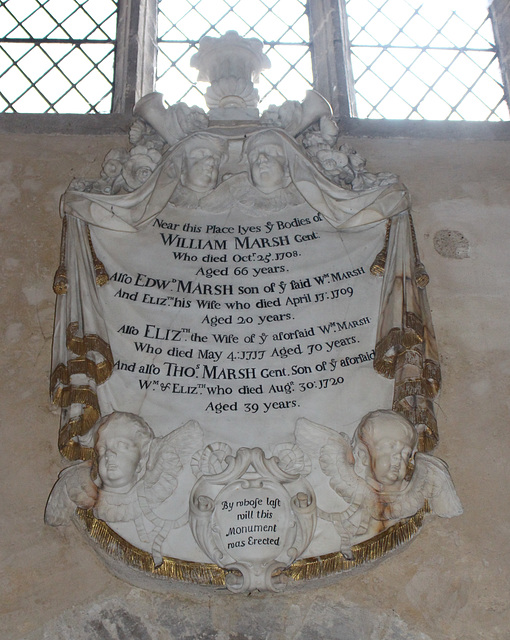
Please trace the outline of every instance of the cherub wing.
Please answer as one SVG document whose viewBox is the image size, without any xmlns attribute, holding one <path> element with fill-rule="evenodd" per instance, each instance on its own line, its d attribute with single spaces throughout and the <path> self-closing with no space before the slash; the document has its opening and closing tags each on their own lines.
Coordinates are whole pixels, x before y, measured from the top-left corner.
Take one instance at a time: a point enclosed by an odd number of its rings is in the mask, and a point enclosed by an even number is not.
<svg viewBox="0 0 510 640">
<path fill-rule="evenodd" d="M 195 452 L 203 447 L 203 431 L 198 421 L 190 420 L 181 427 L 172 432 L 165 437 L 168 441 L 168 446 L 172 446 L 178 453 L 182 464 L 187 464 Z"/>
<path fill-rule="evenodd" d="M 77 506 L 86 509 L 92 508 L 97 500 L 98 489 L 92 480 L 90 474 L 92 461 L 85 461 L 69 466 L 61 471 L 48 499 L 44 517 L 46 524 L 57 526 L 69 524 Z"/>
<path fill-rule="evenodd" d="M 352 502 L 360 487 L 360 483 L 365 486 L 366 481 L 355 474 L 354 467 L 354 459 L 350 442 L 348 436 L 340 432 L 335 439 L 330 439 L 321 449 L 319 460 L 321 468 L 324 474 L 330 478 L 330 485 L 334 490 L 337 493 L 348 502 Z"/>
<path fill-rule="evenodd" d="M 202 447 L 203 433 L 199 424 L 195 421 L 190 421 L 181 427 L 162 438 L 155 438 L 151 445 L 146 471 L 141 481 L 141 488 L 150 507 L 154 509 L 172 495 L 178 483 L 178 477 L 184 466 L 188 464 L 193 454 Z"/>
<path fill-rule="evenodd" d="M 427 488 L 426 497 L 432 512 L 441 517 L 453 517 L 463 513 L 463 509 L 457 494 L 446 463 L 437 457 L 421 453 L 415 455 L 415 464 L 426 468 L 427 472 Z"/>
<path fill-rule="evenodd" d="M 446 464 L 440 459 L 428 454 L 418 453 L 415 456 L 415 469 L 408 487 L 400 501 L 399 517 L 408 517 L 415 514 L 424 504 L 427 499 L 431 512 L 441 517 L 453 517 L 463 512 L 462 506 L 457 495 Z"/>
<path fill-rule="evenodd" d="M 372 514 L 376 511 L 374 492 L 365 479 L 357 475 L 355 471 L 355 462 L 349 436 L 315 423 L 303 418 L 297 421 L 295 432 L 296 440 L 312 459 L 318 461 L 321 470 L 329 479 L 330 486 L 349 506 L 339 513 L 328 513 L 318 508 L 318 513 L 320 517 L 333 523 L 341 539 L 341 552 L 348 557 L 352 557 L 350 546 L 352 536 L 363 534 L 367 531 Z"/>
<path fill-rule="evenodd" d="M 296 423 L 295 436 L 297 442 L 310 456 L 314 461 L 318 461 L 322 472 L 330 478 L 330 486 L 343 498 L 348 502 L 352 501 L 361 484 L 365 485 L 365 480 L 357 476 L 354 470 L 354 459 L 350 442 L 348 436 L 321 425 L 312 422 L 304 418 L 299 418 Z"/>
<path fill-rule="evenodd" d="M 315 423 L 305 418 L 300 418 L 296 421 L 295 434 L 296 441 L 305 452 L 309 455 L 312 460 L 317 461 L 319 460 L 321 450 L 324 444 L 329 441 L 339 437 L 338 433 L 328 427 Z"/>
</svg>

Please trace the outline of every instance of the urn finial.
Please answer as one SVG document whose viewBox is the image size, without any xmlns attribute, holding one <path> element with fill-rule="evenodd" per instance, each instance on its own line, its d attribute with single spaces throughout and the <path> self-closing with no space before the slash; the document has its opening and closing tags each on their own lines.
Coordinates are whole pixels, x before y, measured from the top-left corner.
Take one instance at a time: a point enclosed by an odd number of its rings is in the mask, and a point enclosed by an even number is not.
<svg viewBox="0 0 510 640">
<path fill-rule="evenodd" d="M 198 81 L 207 81 L 211 83 L 205 94 L 206 103 L 210 110 L 209 116 L 213 119 L 222 119 L 250 120 L 259 118 L 257 106 L 259 101 L 258 91 L 254 87 L 254 83 L 258 81 L 261 70 L 270 68 L 270 62 L 268 58 L 262 51 L 262 42 L 254 38 L 242 38 L 236 31 L 228 31 L 225 35 L 218 38 L 206 36 L 201 39 L 199 45 L 199 50 L 191 59 L 191 66 L 199 70 Z"/>
</svg>

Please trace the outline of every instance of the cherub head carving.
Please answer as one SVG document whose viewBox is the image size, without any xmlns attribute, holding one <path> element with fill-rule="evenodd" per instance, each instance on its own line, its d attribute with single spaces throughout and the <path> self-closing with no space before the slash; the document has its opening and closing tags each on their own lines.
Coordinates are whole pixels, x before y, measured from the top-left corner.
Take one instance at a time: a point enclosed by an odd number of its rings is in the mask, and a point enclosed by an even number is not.
<svg viewBox="0 0 510 640">
<path fill-rule="evenodd" d="M 181 183 L 186 187 L 198 193 L 207 193 L 216 187 L 220 165 L 226 158 L 226 149 L 225 142 L 215 137 L 201 134 L 190 137 L 185 144 L 181 172 Z"/>
<path fill-rule="evenodd" d="M 291 182 L 287 158 L 283 144 L 279 136 L 273 132 L 268 131 L 256 135 L 250 138 L 247 143 L 245 149 L 249 164 L 250 177 L 252 182 L 258 189 L 264 193 L 269 193 L 287 187 Z"/>
<path fill-rule="evenodd" d="M 414 451 L 418 440 L 417 433 L 409 421 L 404 417 L 392 411 L 380 410 L 369 413 L 362 419 L 355 432 L 353 439 L 356 464 L 356 472 L 368 479 L 377 482 L 383 490 L 390 491 L 400 490 L 404 482 L 410 458 Z"/>
<path fill-rule="evenodd" d="M 102 488 L 108 491 L 120 493 L 128 492 L 144 474 L 149 453 L 149 448 L 154 436 L 151 428 L 138 416 L 134 414 L 121 412 L 115 412 L 101 419 L 96 433 L 95 450 L 98 457 L 98 474 L 102 484 Z"/>
</svg>

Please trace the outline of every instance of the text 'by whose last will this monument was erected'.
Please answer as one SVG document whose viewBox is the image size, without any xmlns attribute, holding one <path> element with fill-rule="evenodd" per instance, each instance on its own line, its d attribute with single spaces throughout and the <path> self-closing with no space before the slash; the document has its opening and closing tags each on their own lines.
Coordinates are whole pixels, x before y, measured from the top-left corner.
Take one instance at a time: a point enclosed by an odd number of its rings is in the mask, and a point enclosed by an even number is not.
<svg viewBox="0 0 510 640">
<path fill-rule="evenodd" d="M 57 296 L 51 384 L 52 401 L 61 407 L 59 450 L 70 461 L 59 476 L 47 503 L 46 522 L 60 526 L 74 521 L 112 572 L 133 584 L 165 590 L 180 581 L 227 586 L 232 592 L 276 591 L 295 581 L 344 571 L 375 559 L 413 537 L 427 512 L 448 518 L 462 512 L 446 463 L 431 454 L 439 438 L 433 407 L 440 385 L 438 354 L 426 296 L 428 277 L 419 257 L 407 189 L 393 173 L 369 173 L 366 163 L 350 145 L 342 143 L 328 103 L 311 90 L 301 102 L 288 101 L 259 115 L 255 81 L 268 62 L 260 42 L 229 32 L 218 39 L 204 37 L 192 61 L 207 89 L 208 112 L 180 103 L 164 108 L 161 94 L 149 94 L 138 102 L 130 134 L 131 150 L 113 149 L 106 156 L 98 179 L 75 179 L 62 198 L 62 242 L 54 286 Z"/>
</svg>

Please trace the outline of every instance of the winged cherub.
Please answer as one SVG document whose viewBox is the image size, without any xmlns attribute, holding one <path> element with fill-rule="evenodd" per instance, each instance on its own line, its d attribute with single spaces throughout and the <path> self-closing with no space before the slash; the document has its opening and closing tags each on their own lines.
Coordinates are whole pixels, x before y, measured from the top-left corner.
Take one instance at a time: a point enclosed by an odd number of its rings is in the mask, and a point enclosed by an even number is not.
<svg viewBox="0 0 510 640">
<path fill-rule="evenodd" d="M 202 448 L 202 430 L 198 423 L 191 421 L 164 437 L 156 438 L 151 428 L 141 417 L 131 413 L 115 412 L 100 419 L 95 426 L 95 445 L 97 474 L 90 473 L 90 463 L 81 463 L 64 470 L 52 491 L 47 508 L 47 521 L 51 524 L 63 524 L 71 501 L 74 512 L 75 505 L 93 509 L 94 515 L 108 523 L 134 522 L 140 540 L 150 547 L 156 567 L 162 562 L 161 546 L 171 530 L 187 523 L 188 517 L 187 509 L 177 518 L 168 517 L 168 511 L 162 506 L 173 494 L 178 484 L 179 476 L 197 449 Z M 88 481 L 83 477 L 88 464 Z"/>
<path fill-rule="evenodd" d="M 327 442 L 320 448 L 319 461 L 323 473 L 330 478 L 330 486 L 348 505 L 346 509 L 337 513 L 329 513 L 319 510 L 319 516 L 333 523 L 341 539 L 341 551 L 348 557 L 352 557 L 351 545 L 363 539 L 367 539 L 386 529 L 400 519 L 415 515 L 427 502 L 432 513 L 442 517 L 452 517 L 463 512 L 454 488 L 446 463 L 432 455 L 415 452 L 418 439 L 415 429 L 405 417 L 392 411 L 378 410 L 365 415 L 356 429 L 351 442 L 347 435 L 306 421 L 309 426 L 301 425 L 301 430 L 319 428 L 323 442 L 327 436 Z"/>
</svg>

